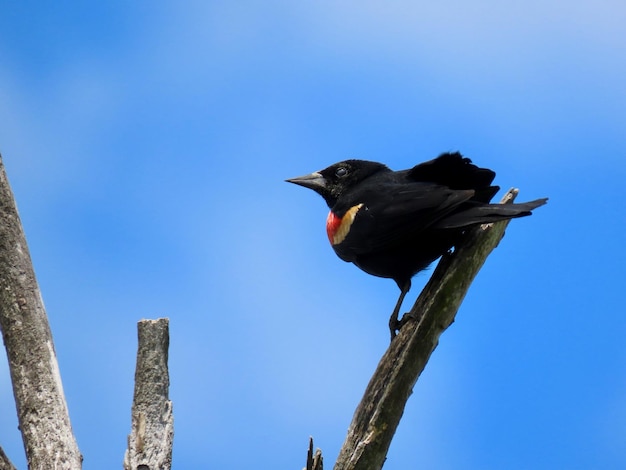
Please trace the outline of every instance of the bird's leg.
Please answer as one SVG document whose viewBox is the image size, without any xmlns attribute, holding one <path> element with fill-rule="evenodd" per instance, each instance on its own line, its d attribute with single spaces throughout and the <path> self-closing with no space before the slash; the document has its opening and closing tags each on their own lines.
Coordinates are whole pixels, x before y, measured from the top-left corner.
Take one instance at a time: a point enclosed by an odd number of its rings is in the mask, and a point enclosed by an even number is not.
<svg viewBox="0 0 626 470">
<path fill-rule="evenodd" d="M 402 286 L 400 286 L 401 292 L 395 307 L 390 317 L 389 322 L 389 328 L 391 337 L 391 341 L 396 335 L 396 331 L 398 331 L 401 325 L 401 321 L 398 320 L 399 312 L 403 302 L 405 296 L 410 289 L 411 285 L 411 281 L 410 280 Z"/>
</svg>

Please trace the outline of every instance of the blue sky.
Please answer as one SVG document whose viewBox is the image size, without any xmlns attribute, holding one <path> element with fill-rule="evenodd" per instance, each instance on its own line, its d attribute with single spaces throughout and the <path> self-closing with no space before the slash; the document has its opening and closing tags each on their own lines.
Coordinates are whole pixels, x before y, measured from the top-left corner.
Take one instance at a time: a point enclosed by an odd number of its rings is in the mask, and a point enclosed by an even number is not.
<svg viewBox="0 0 626 470">
<path fill-rule="evenodd" d="M 120 468 L 129 428 L 138 319 L 169 316 L 171 323 L 170 367 L 175 418 L 174 468 L 240 469 L 268 461 L 272 468 L 302 469 L 309 435 L 322 448 L 328 467 L 334 462 L 356 405 L 388 341 L 387 320 L 398 293 L 393 281 L 371 277 L 338 259 L 328 245 L 324 228 L 327 207 L 318 195 L 282 181 L 348 158 L 374 159 L 400 170 L 450 150 L 459 150 L 478 164 L 497 170 L 497 184 L 521 188 L 520 201 L 549 196 L 551 202 L 529 218 L 514 221 L 481 272 L 415 388 L 389 453 L 385 469 L 485 469 L 624 468 L 626 423 L 626 318 L 623 305 L 626 219 L 622 191 L 626 175 L 626 7 L 619 1 L 442 2 L 208 2 L 5 3 L 0 8 L 0 148 L 19 207 L 53 333 L 74 429 L 88 469 Z M 0 444 L 21 469 L 25 466 L 5 358 L 0 363 Z M 413 302 L 429 274 L 417 275 L 405 306 Z"/>
</svg>

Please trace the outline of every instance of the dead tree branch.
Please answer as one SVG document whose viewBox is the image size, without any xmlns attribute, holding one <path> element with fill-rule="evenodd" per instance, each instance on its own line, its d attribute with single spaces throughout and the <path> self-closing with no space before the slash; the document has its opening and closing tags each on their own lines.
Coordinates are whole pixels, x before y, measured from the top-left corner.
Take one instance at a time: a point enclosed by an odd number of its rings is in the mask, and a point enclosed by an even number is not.
<svg viewBox="0 0 626 470">
<path fill-rule="evenodd" d="M 363 398 L 356 410 L 346 438 L 335 465 L 334 470 L 377 470 L 382 468 L 392 439 L 403 413 L 405 405 L 419 376 L 437 345 L 441 334 L 451 325 L 471 283 L 489 255 L 503 237 L 508 220 L 490 225 L 479 226 L 469 231 L 462 244 L 453 253 L 443 257 L 409 314 L 403 320 L 404 325 L 385 353 L 367 387 Z M 511 202 L 517 194 L 517 190 L 511 188 L 501 202 Z"/>
<path fill-rule="evenodd" d="M 0 448 L 0 470 L 16 470 L 16 469 L 10 460 L 7 456 L 2 448 Z"/>
<path fill-rule="evenodd" d="M 30 469 L 81 469 L 82 458 L 72 431 L 50 328 L 32 264 L 24 233 L 2 160 L 0 155 L 0 324 L 8 359 L 20 428 Z"/>
<path fill-rule="evenodd" d="M 319 450 L 318 448 L 314 453 L 313 448 L 313 439 L 314 438 L 310 437 L 308 450 L 307 455 L 307 461 L 306 465 L 305 470 L 323 470 L 323 460 L 320 448 Z"/>
<path fill-rule="evenodd" d="M 138 324 L 138 347 L 132 415 L 132 424 L 131 433 L 128 438 L 128 447 L 124 459 L 124 470 L 167 470 L 171 468 L 173 438 L 173 416 L 172 403 L 169 399 L 168 351 L 169 345 L 169 321 L 166 317 L 156 320 L 141 320 Z"/>
</svg>

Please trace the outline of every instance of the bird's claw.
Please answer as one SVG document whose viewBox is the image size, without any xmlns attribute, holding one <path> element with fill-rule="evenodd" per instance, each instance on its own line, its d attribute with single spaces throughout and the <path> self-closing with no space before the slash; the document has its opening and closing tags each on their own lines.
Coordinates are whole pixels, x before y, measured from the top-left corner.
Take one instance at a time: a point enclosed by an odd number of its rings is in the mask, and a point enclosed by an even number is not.
<svg viewBox="0 0 626 470">
<path fill-rule="evenodd" d="M 389 321 L 389 327 L 392 341 L 394 338 L 403 326 L 410 321 L 419 321 L 423 315 L 416 313 L 410 311 L 403 314 L 400 320 L 398 320 L 397 315 L 395 318 L 392 316 Z"/>
<path fill-rule="evenodd" d="M 395 337 L 401 326 L 402 322 L 397 319 L 392 317 L 389 322 L 389 328 L 392 342 Z"/>
</svg>

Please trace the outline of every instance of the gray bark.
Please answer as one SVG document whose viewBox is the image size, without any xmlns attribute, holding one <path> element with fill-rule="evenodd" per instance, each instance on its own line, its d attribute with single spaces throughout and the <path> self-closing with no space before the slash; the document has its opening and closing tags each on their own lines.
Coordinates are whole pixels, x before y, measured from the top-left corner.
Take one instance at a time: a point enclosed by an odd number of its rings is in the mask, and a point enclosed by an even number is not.
<svg viewBox="0 0 626 470">
<path fill-rule="evenodd" d="M 16 469 L 12 463 L 6 455 L 2 448 L 0 448 L 0 470 L 16 470 Z"/>
<path fill-rule="evenodd" d="M 173 416 L 172 403 L 169 399 L 168 350 L 169 344 L 169 320 L 165 317 L 157 320 L 141 320 L 138 324 L 138 347 L 132 415 L 131 433 L 128 438 L 128 447 L 124 459 L 124 470 L 167 470 L 171 468 L 173 438 Z"/>
<path fill-rule="evenodd" d="M 309 441 L 309 446 L 307 456 L 307 461 L 306 465 L 305 470 L 323 470 L 323 461 L 322 454 L 320 449 L 317 449 L 314 453 L 313 448 L 313 438 L 311 437 Z"/>
<path fill-rule="evenodd" d="M 345 441 L 334 466 L 334 470 L 377 470 L 382 468 L 392 439 L 403 413 L 405 405 L 419 376 L 437 345 L 441 334 L 451 325 L 471 283 L 489 255 L 502 238 L 508 221 L 473 228 L 453 254 L 445 255 L 439 263 L 428 283 L 418 298 L 409 315 L 402 320 L 404 324 L 384 355 L 367 387 L 363 398 L 356 410 Z M 512 202 L 518 191 L 512 188 L 505 196 L 502 202 Z"/>
<path fill-rule="evenodd" d="M 63 390 L 50 328 L 41 296 L 35 277 L 25 237 L 12 192 L 8 182 L 1 156 L 0 157 L 0 324 L 8 359 L 20 428 L 30 469 L 81 469 L 82 458 L 73 434 Z"/>
</svg>

